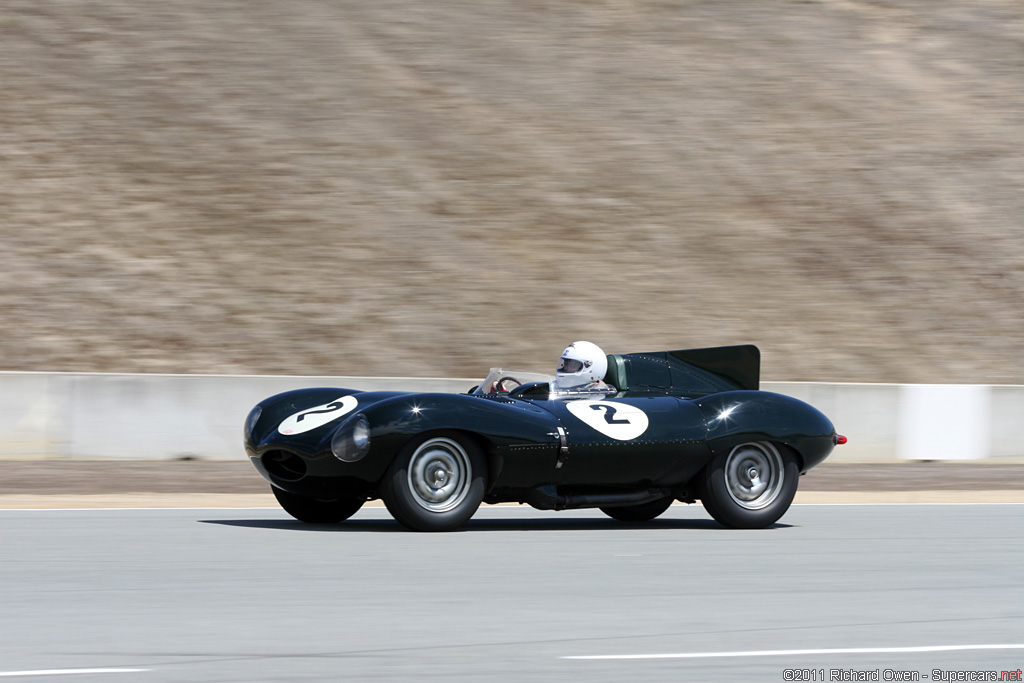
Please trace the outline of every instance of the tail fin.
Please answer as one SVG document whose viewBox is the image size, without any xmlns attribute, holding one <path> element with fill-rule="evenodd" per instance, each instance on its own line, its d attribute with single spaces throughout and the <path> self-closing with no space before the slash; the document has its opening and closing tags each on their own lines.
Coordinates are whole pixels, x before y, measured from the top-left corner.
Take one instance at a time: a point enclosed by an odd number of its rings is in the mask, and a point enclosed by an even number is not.
<svg viewBox="0 0 1024 683">
<path fill-rule="evenodd" d="M 664 393 L 703 394 L 734 390 L 757 390 L 759 386 L 760 352 L 755 345 L 741 345 L 649 353 L 639 353 L 609 356 L 609 370 L 605 380 L 622 391 Z"/>
</svg>

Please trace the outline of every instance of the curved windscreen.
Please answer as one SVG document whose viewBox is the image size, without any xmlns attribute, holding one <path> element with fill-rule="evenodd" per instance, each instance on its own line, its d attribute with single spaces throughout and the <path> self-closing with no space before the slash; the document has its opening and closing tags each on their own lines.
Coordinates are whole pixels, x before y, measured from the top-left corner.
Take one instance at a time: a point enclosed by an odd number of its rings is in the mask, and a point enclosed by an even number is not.
<svg viewBox="0 0 1024 683">
<path fill-rule="evenodd" d="M 554 377 L 547 374 L 527 371 L 511 370 L 500 368 L 492 368 L 486 378 L 470 393 L 475 394 L 506 393 L 524 384 L 535 382 L 543 382 L 553 385 Z"/>
</svg>

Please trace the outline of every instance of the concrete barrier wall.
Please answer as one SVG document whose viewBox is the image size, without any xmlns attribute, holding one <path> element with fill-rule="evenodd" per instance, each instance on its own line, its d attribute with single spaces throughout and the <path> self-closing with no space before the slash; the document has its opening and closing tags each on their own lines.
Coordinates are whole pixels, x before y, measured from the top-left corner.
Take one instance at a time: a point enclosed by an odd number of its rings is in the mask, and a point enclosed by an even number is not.
<svg viewBox="0 0 1024 683">
<path fill-rule="evenodd" d="M 475 382 L 471 380 L 380 378 L 349 378 L 250 376 L 135 375 L 56 373 L 0 373 L 0 457 L 173 459 L 177 458 L 232 459 L 245 456 L 241 445 L 243 421 L 251 408 L 263 398 L 288 390 L 318 386 L 371 390 L 395 390 L 455 392 L 468 390 Z"/>
<path fill-rule="evenodd" d="M 474 379 L 79 374 L 75 373 L 7 373 L 0 373 L 0 458 L 18 458 L 235 459 L 243 457 L 241 427 L 250 408 L 263 398 L 286 390 L 316 386 L 333 386 L 367 390 L 464 392 L 479 381 Z M 800 398 L 822 410 L 851 442 L 837 449 L 831 460 L 838 462 L 872 462 L 906 460 L 973 460 L 993 462 L 1024 461 L 1024 431 L 1017 428 L 1024 413 L 1024 386 L 841 384 L 764 382 L 762 389 Z"/>
<path fill-rule="evenodd" d="M 764 382 L 761 389 L 790 395 L 810 403 L 830 417 L 838 432 L 847 436 L 851 442 L 836 450 L 829 460 L 839 462 L 872 462 L 910 460 L 971 460 L 993 462 L 1024 462 L 1024 435 L 1018 427 L 1024 414 L 1024 386 L 775 383 Z"/>
</svg>

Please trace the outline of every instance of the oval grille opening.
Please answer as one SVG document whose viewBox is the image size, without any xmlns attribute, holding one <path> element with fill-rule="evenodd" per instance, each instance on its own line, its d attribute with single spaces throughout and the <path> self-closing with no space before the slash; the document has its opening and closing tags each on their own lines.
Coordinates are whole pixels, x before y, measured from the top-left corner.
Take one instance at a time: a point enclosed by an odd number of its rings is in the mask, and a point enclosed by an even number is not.
<svg viewBox="0 0 1024 683">
<path fill-rule="evenodd" d="M 270 474 L 285 481 L 296 481 L 303 478 L 308 471 L 305 462 L 297 455 L 283 451 L 269 451 L 262 456 L 263 465 Z"/>
</svg>

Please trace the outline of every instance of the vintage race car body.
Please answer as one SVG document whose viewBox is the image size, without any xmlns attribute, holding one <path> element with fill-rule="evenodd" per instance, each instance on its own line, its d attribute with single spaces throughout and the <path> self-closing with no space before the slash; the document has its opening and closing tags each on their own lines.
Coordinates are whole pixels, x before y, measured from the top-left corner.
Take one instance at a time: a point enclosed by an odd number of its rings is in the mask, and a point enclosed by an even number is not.
<svg viewBox="0 0 1024 683">
<path fill-rule="evenodd" d="M 250 414 L 245 425 L 245 448 L 256 469 L 269 483 L 287 511 L 305 521 L 339 521 L 353 514 L 364 501 L 381 497 L 398 520 L 415 530 L 453 529 L 470 517 L 480 503 L 521 502 L 543 509 L 598 507 L 616 518 L 638 522 L 658 515 L 674 500 L 702 501 L 716 519 L 730 526 L 762 527 L 775 522 L 793 500 L 798 476 L 822 462 L 840 441 L 830 421 L 816 409 L 794 398 L 758 390 L 760 355 L 754 345 L 608 356 L 607 391 L 557 392 L 544 376 L 494 370 L 482 385 L 465 394 L 374 392 L 319 388 L 286 392 L 262 401 Z"/>
</svg>

